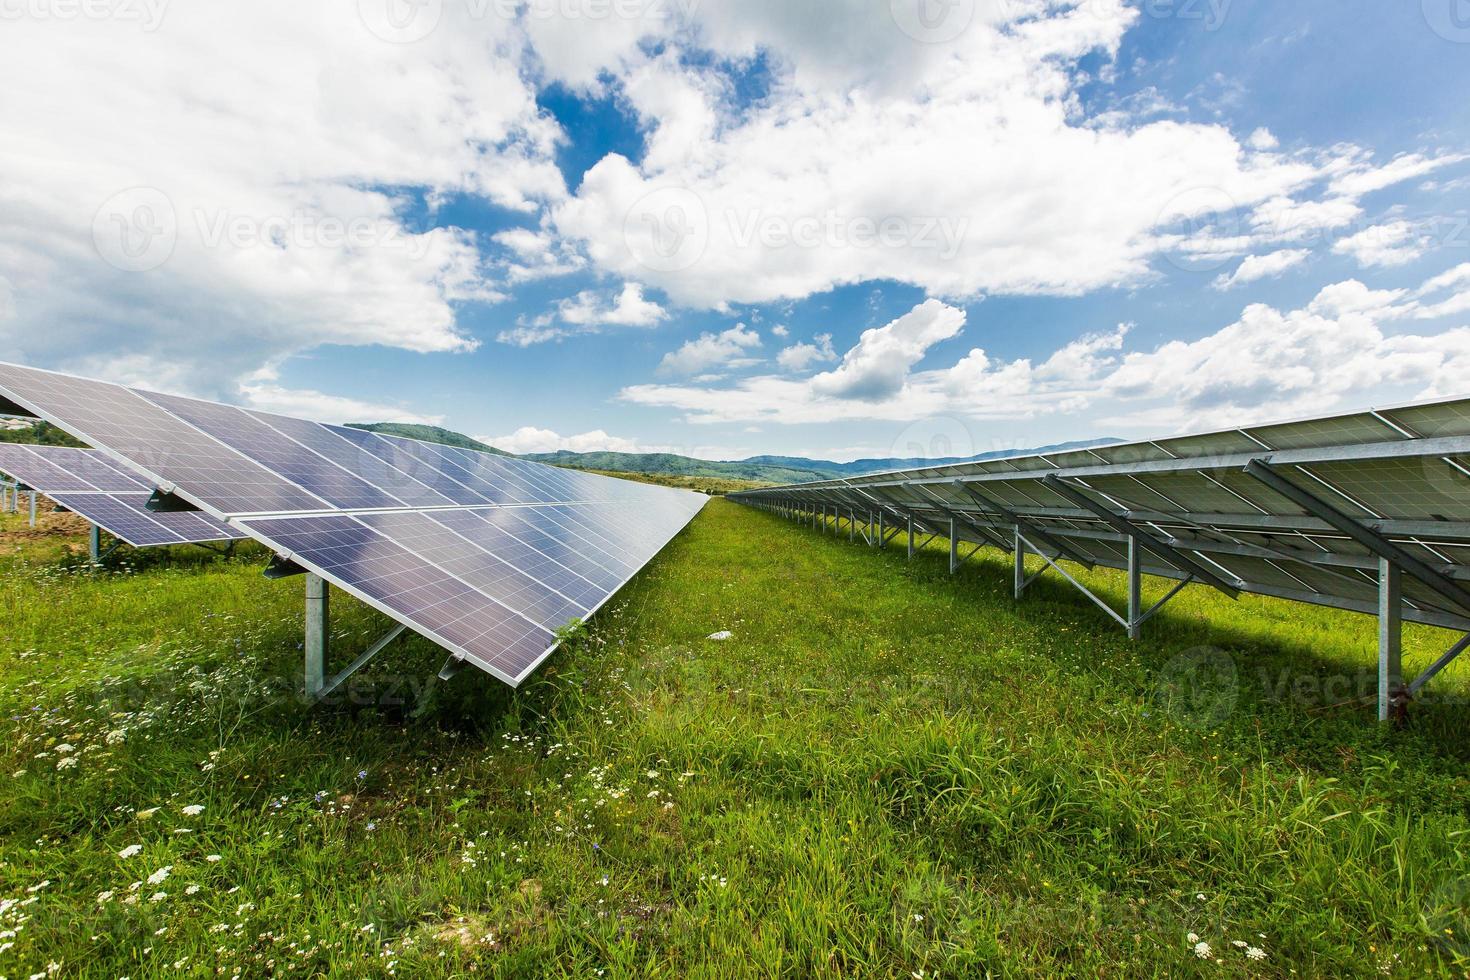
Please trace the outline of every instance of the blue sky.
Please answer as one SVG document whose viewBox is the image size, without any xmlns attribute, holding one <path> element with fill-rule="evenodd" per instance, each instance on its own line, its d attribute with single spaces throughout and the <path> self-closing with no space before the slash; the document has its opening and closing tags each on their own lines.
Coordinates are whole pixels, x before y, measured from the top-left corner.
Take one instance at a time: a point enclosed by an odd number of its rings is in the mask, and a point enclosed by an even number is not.
<svg viewBox="0 0 1470 980">
<path fill-rule="evenodd" d="M 807 4 L 681 0 L 359 1 L 304 14 L 283 3 L 224 11 L 116 0 L 92 18 L 63 18 L 43 2 L 20 8 L 0 40 L 7 138 L 0 165 L 0 331 L 14 360 L 337 421 L 395 417 L 436 421 L 515 449 L 653 449 L 724 458 L 769 453 L 838 457 L 977 452 L 1101 436 L 1135 437 L 1470 392 L 1470 113 L 1470 5 L 1463 0 L 1298 0 L 839 0 Z"/>
</svg>

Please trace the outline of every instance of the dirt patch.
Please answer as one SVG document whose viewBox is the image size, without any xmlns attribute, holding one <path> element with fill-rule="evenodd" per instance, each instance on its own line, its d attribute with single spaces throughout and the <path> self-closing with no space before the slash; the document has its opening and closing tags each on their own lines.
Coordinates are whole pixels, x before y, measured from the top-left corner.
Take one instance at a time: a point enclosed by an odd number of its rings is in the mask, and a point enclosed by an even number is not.
<svg viewBox="0 0 1470 980">
<path fill-rule="evenodd" d="M 510 903 L 513 907 L 504 918 L 494 919 L 489 913 L 478 912 L 461 915 L 436 923 L 425 923 L 420 931 L 430 939 L 444 945 L 454 945 L 466 950 L 498 948 L 506 941 L 543 927 L 550 910 L 541 900 L 542 884 L 535 878 L 521 881 Z"/>
<path fill-rule="evenodd" d="M 5 530 L 0 534 L 7 538 L 28 539 L 85 535 L 92 525 L 83 518 L 73 513 L 58 511 L 53 502 L 43 497 L 39 498 L 37 504 L 37 522 L 33 529 L 28 522 L 29 495 L 22 495 L 19 513 L 0 515 Z"/>
</svg>

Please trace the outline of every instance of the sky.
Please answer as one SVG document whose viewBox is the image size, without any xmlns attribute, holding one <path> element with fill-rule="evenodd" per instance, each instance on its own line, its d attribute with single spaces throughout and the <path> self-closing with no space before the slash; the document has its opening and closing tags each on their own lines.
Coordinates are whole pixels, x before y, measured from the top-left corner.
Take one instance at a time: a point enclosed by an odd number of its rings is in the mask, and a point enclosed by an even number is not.
<svg viewBox="0 0 1470 980">
<path fill-rule="evenodd" d="M 0 359 L 329 421 L 401 420 L 443 424 L 512 451 L 670 451 L 723 460 L 772 453 L 829 458 L 962 455 L 1104 437 L 1141 438 L 1470 393 L 1470 0 L 338 0 L 187 5 L 175 0 L 0 0 Z"/>
</svg>

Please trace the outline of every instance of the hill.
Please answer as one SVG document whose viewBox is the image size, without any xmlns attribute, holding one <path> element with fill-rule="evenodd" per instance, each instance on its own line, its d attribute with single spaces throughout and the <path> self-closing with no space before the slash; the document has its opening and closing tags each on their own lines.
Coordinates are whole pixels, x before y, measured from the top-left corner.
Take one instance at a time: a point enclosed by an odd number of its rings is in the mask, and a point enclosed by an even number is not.
<svg viewBox="0 0 1470 980">
<path fill-rule="evenodd" d="M 1041 452 L 1055 452 L 1111 444 L 1119 440 L 1108 438 L 1043 446 L 1035 449 L 1002 450 L 963 457 L 925 458 L 866 458 L 845 463 L 804 457 L 762 455 L 740 460 L 708 460 L 670 453 L 578 452 L 565 451 L 524 454 L 523 459 L 614 475 L 627 474 L 650 474 L 695 480 L 733 481 L 727 488 L 819 481 L 922 466 L 939 466 Z M 503 455 L 511 455 L 464 434 L 435 426 L 398 423 L 352 423 L 349 427 Z"/>
<path fill-rule="evenodd" d="M 381 422 L 379 423 L 347 423 L 348 427 L 372 432 L 486 452 L 498 455 L 511 455 L 463 434 L 437 426 L 403 423 Z"/>
<path fill-rule="evenodd" d="M 939 466 L 1041 452 L 1056 452 L 1115 443 L 1116 439 L 1101 439 L 1025 449 L 989 452 L 968 457 L 922 458 L 868 458 L 845 463 L 810 458 L 766 455 L 731 461 L 713 461 L 672 454 L 636 454 L 611 452 L 577 453 L 566 451 L 528 455 L 524 458 L 556 465 L 610 472 L 641 472 L 747 481 L 775 484 L 809 482 L 924 466 Z"/>
</svg>

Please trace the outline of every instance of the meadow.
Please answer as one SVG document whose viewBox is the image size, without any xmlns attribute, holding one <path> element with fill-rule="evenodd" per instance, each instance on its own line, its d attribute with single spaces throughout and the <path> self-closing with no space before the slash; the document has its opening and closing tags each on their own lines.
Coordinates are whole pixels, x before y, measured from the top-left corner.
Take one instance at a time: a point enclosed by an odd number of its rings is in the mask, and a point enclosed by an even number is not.
<svg viewBox="0 0 1470 980">
<path fill-rule="evenodd" d="M 1400 732 L 1372 720 L 1373 619 L 1290 603 L 1187 589 L 1133 642 L 1063 582 L 1043 579 L 1015 603 L 1007 557 L 983 554 L 952 578 L 939 545 L 907 562 L 901 546 L 880 551 L 718 499 L 517 692 L 473 670 L 434 682 L 443 654 L 423 640 L 400 641 L 324 705 L 300 701 L 302 580 L 267 581 L 255 546 L 226 559 L 187 549 L 121 554 L 94 568 L 74 527 L 26 529 L 18 517 L 0 514 L 0 977 L 342 976 L 802 977 L 1466 975 L 1470 894 L 1469 663 L 1446 670 Z M 334 663 L 343 664 L 387 626 L 382 617 L 338 594 L 333 603 Z M 1406 669 L 1425 665 L 1454 639 L 1441 630 L 1408 628 Z M 1083 580 L 1121 602 L 1122 576 L 1102 571 Z"/>
</svg>

